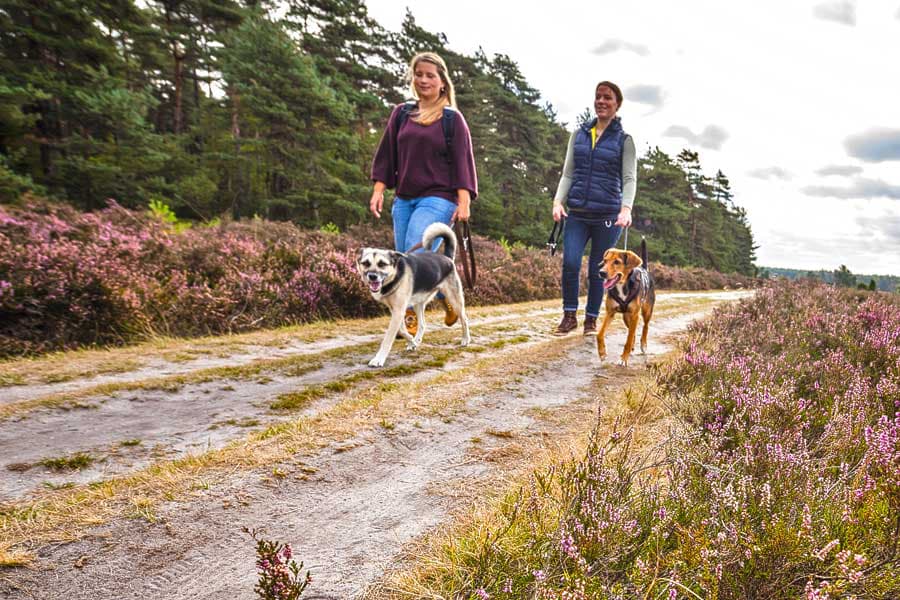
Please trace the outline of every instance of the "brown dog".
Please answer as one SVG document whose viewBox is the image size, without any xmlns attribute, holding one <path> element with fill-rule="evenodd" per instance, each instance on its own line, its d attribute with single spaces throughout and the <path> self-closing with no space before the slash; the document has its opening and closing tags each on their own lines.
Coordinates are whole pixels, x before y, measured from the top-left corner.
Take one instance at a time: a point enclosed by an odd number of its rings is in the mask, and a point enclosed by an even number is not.
<svg viewBox="0 0 900 600">
<path fill-rule="evenodd" d="M 641 240 L 641 257 L 631 251 L 624 251 L 613 248 L 605 251 L 600 275 L 604 280 L 604 288 L 607 292 L 604 320 L 597 334 L 598 355 L 602 361 L 606 357 L 605 336 L 607 328 L 617 312 L 622 313 L 628 332 L 627 338 L 619 364 L 626 366 L 633 349 L 639 317 L 643 316 L 643 327 L 641 339 L 641 350 L 643 354 L 646 350 L 648 329 L 655 302 L 655 292 L 654 283 L 647 267 L 646 242 Z"/>
</svg>

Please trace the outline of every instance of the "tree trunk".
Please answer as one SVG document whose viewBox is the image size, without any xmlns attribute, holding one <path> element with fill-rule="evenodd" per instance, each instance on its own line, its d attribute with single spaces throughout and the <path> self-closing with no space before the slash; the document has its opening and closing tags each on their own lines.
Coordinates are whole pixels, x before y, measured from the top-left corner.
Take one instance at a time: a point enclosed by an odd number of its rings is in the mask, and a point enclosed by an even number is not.
<svg viewBox="0 0 900 600">
<path fill-rule="evenodd" d="M 182 106 L 184 67 L 183 63 L 185 56 L 184 50 L 177 41 L 173 43 L 172 49 L 175 66 L 175 78 L 174 82 L 175 86 L 174 109 L 174 134 L 181 134 L 183 121 Z"/>
</svg>

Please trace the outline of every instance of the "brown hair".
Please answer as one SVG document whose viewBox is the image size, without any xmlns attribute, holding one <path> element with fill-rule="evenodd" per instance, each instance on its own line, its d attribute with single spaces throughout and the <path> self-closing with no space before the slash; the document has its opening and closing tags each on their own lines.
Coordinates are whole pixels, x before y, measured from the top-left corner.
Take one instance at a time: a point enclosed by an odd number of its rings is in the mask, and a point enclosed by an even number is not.
<svg viewBox="0 0 900 600">
<path fill-rule="evenodd" d="M 411 58 L 407 76 L 412 96 L 418 100 L 418 94 L 414 85 L 415 69 L 419 62 L 426 62 L 436 66 L 443 85 L 438 101 L 435 106 L 428 110 L 419 110 L 411 116 L 416 121 L 427 125 L 439 119 L 443 113 L 443 108 L 448 105 L 456 109 L 455 91 L 446 63 L 438 54 L 431 52 L 421 52 Z"/>
<path fill-rule="evenodd" d="M 623 101 L 623 95 L 619 87 L 615 84 L 609 81 L 600 81 L 595 88 L 595 94 L 600 87 L 607 87 L 612 90 L 617 101 L 618 108 L 621 108 Z"/>
</svg>

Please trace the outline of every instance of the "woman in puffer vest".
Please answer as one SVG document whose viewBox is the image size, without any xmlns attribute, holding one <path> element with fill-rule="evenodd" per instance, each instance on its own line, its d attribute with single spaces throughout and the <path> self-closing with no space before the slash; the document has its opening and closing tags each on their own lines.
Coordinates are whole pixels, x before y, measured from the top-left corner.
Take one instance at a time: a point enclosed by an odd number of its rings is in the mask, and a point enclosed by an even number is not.
<svg viewBox="0 0 900 600">
<path fill-rule="evenodd" d="M 596 334 L 597 319 L 603 298 L 603 283 L 599 276 L 599 268 L 604 252 L 615 245 L 623 228 L 632 225 L 631 213 L 636 187 L 636 154 L 634 140 L 623 131 L 620 118 L 616 116 L 623 100 L 621 89 L 613 82 L 603 81 L 596 85 L 594 107 L 597 117 L 576 128 L 570 137 L 563 171 L 553 203 L 553 217 L 556 222 L 567 216 L 564 233 L 562 283 L 564 316 L 555 333 L 563 336 L 577 328 L 576 312 L 578 308 L 580 268 L 587 241 L 592 242 L 589 258 L 587 304 L 585 310 L 584 335 Z"/>
</svg>

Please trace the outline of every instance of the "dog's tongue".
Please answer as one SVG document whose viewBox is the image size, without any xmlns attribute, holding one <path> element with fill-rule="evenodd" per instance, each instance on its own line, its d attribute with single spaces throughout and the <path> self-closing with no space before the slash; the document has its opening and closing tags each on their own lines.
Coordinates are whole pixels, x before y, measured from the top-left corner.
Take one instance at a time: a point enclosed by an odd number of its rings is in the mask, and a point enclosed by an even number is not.
<svg viewBox="0 0 900 600">
<path fill-rule="evenodd" d="M 370 290 L 373 292 L 378 292 L 381 286 L 381 282 L 379 281 L 370 281 L 369 284 Z"/>
<path fill-rule="evenodd" d="M 604 281 L 603 286 L 604 290 L 608 290 L 615 286 L 619 279 L 620 274 L 616 274 L 616 275 Z"/>
</svg>

